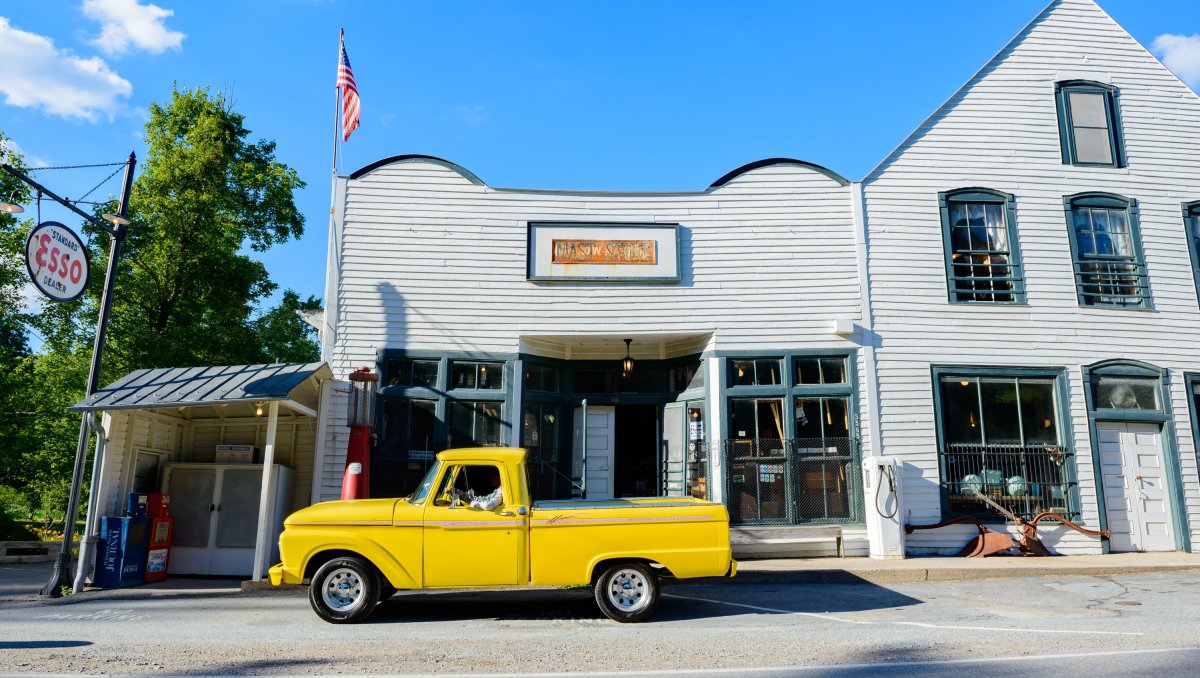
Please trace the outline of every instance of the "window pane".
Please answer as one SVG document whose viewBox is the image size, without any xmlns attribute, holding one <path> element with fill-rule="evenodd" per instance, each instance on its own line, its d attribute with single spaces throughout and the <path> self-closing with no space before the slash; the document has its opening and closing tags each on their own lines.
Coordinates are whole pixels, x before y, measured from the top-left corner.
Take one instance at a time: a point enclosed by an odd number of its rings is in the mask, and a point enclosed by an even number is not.
<svg viewBox="0 0 1200 678">
<path fill-rule="evenodd" d="M 439 363 L 435 360 L 418 360 L 412 362 L 412 385 L 432 388 L 437 386 L 438 369 Z"/>
<path fill-rule="evenodd" d="M 824 402 L 824 437 L 828 438 L 835 437 L 846 437 L 850 436 L 849 425 L 848 400 L 841 398 L 826 398 Z"/>
<path fill-rule="evenodd" d="M 845 367 L 845 360 L 842 358 L 823 358 L 820 360 L 822 383 L 827 384 L 842 384 L 846 383 Z"/>
<path fill-rule="evenodd" d="M 757 438 L 758 436 L 755 414 L 754 401 L 749 399 L 731 399 L 731 430 L 735 438 Z"/>
<path fill-rule="evenodd" d="M 733 386 L 748 385 L 753 385 L 755 382 L 753 361 L 745 360 L 734 360 L 732 363 L 732 370 L 731 381 Z"/>
<path fill-rule="evenodd" d="M 986 207 L 986 220 L 988 236 L 988 249 L 992 251 L 1007 251 L 1007 233 L 1004 220 L 1004 206 L 999 204 L 988 204 Z"/>
<path fill-rule="evenodd" d="M 981 380 L 980 387 L 985 438 L 988 444 L 1021 444 L 1019 413 L 1015 380 Z"/>
<path fill-rule="evenodd" d="M 408 439 L 408 450 L 431 451 L 435 449 L 434 437 L 437 420 L 436 413 L 436 401 L 426 400 L 412 400 L 410 432 Z"/>
<path fill-rule="evenodd" d="M 1106 95 L 1098 93 L 1069 92 L 1069 104 L 1072 122 L 1077 127 L 1086 127 L 1107 128 L 1108 124 L 1105 108 Z"/>
<path fill-rule="evenodd" d="M 821 399 L 796 399 L 795 406 L 795 438 L 822 438 L 821 415 Z"/>
<path fill-rule="evenodd" d="M 1159 409 L 1157 397 L 1158 385 L 1158 380 L 1153 378 L 1135 378 L 1099 377 L 1095 393 L 1095 406 L 1099 408 L 1112 409 L 1145 410 L 1155 411 Z"/>
<path fill-rule="evenodd" d="M 452 370 L 450 387 L 472 389 L 476 388 L 477 378 L 476 364 L 472 363 L 454 362 L 452 365 Z"/>
<path fill-rule="evenodd" d="M 1026 445 L 1047 444 L 1054 445 L 1058 443 L 1057 426 L 1057 411 L 1055 406 L 1053 382 L 1036 382 L 1020 380 L 1020 406 L 1023 429 Z"/>
<path fill-rule="evenodd" d="M 501 422 L 501 404 L 497 402 L 478 403 L 477 410 L 477 443 L 486 446 L 498 446 L 500 442 Z"/>
<path fill-rule="evenodd" d="M 950 204 L 949 208 L 950 216 L 950 222 L 952 227 L 965 229 L 968 225 L 967 220 L 967 210 L 966 203 L 960 202 L 955 202 Z"/>
<path fill-rule="evenodd" d="M 977 203 L 968 203 L 968 220 L 970 231 L 971 250 L 986 250 L 986 246 L 988 241 L 987 236 L 984 205 Z"/>
<path fill-rule="evenodd" d="M 948 377 L 941 380 L 942 396 L 941 400 L 943 433 L 947 444 L 978 444 L 982 442 L 982 431 L 978 421 L 978 387 L 974 379 Z"/>
<path fill-rule="evenodd" d="M 1076 162 L 1089 163 L 1109 164 L 1113 162 L 1108 129 L 1086 128 L 1077 127 L 1073 130 L 1075 141 Z"/>
<path fill-rule="evenodd" d="M 756 381 L 756 385 L 777 385 L 782 384 L 780 365 L 779 359 L 760 359 L 755 361 Z"/>
<path fill-rule="evenodd" d="M 484 389 L 497 390 L 503 388 L 503 365 L 498 363 L 481 363 L 478 368 L 478 388 Z"/>
<path fill-rule="evenodd" d="M 406 360 L 392 359 L 387 361 L 387 373 L 385 379 L 385 385 L 390 386 L 411 386 L 412 361 Z"/>
<path fill-rule="evenodd" d="M 779 399 L 763 399 L 757 401 L 757 426 L 760 439 L 784 440 L 783 425 L 783 401 Z"/>
<path fill-rule="evenodd" d="M 382 430 L 380 434 L 378 443 L 381 450 L 387 452 L 398 452 L 404 449 L 408 427 L 409 401 L 404 399 L 387 398 L 383 400 L 383 411 Z"/>
<path fill-rule="evenodd" d="M 821 384 L 821 370 L 819 360 L 815 358 L 796 358 L 794 361 L 796 373 L 796 383 L 801 384 Z"/>
</svg>

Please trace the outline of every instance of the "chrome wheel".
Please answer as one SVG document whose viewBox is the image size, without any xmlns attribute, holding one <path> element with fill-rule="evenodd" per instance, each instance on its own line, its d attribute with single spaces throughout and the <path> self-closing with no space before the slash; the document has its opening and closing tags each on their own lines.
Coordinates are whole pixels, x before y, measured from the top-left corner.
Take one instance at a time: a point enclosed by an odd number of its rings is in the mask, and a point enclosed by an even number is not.
<svg viewBox="0 0 1200 678">
<path fill-rule="evenodd" d="M 341 567 L 330 572 L 322 581 L 322 597 L 325 604 L 332 610 L 344 613 L 353 611 L 362 605 L 366 599 L 364 595 L 364 584 L 355 570 L 345 567 Z"/>
<path fill-rule="evenodd" d="M 606 592 L 610 603 L 618 610 L 625 613 L 637 612 L 648 605 L 652 599 L 648 589 L 648 583 L 642 573 L 634 569 L 621 569 L 610 576 Z"/>
</svg>

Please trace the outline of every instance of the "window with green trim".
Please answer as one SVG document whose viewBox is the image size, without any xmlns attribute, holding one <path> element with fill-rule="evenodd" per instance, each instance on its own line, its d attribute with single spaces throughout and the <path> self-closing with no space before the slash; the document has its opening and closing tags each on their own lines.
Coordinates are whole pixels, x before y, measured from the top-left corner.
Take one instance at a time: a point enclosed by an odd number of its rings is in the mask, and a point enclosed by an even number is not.
<svg viewBox="0 0 1200 678">
<path fill-rule="evenodd" d="M 1002 515 L 978 496 L 983 496 L 1026 520 L 1044 510 L 1073 519 L 1079 517 L 1075 500 L 1072 450 L 1059 434 L 1062 427 L 1056 384 L 1062 376 L 1050 373 L 1040 374 L 1005 373 L 1001 370 L 953 370 L 935 368 L 939 430 L 939 459 L 946 507 L 950 516 L 969 515 L 996 520 Z"/>
<path fill-rule="evenodd" d="M 1197 291 L 1198 299 L 1200 299 L 1200 200 L 1183 205 L 1183 216 L 1191 260 L 1194 279 Z"/>
<path fill-rule="evenodd" d="M 1060 134 L 1060 141 L 1063 163 L 1082 166 L 1123 167 L 1125 163 L 1116 88 L 1106 84 L 1088 81 L 1064 81 L 1055 84 Z"/>
<path fill-rule="evenodd" d="M 1017 247 L 1014 200 L 1012 195 L 989 189 L 969 188 L 939 194 L 950 301 L 962 303 L 1024 303 L 1024 279 Z"/>
<path fill-rule="evenodd" d="M 1094 193 L 1071 196 L 1064 199 L 1071 236 L 1074 271 L 1079 303 L 1083 306 L 1098 306 L 1144 308 L 1150 308 L 1149 282 L 1141 246 L 1135 204 L 1130 200 L 1116 195 Z"/>
<path fill-rule="evenodd" d="M 499 446 L 501 442 L 501 414 L 503 402 L 498 401 L 450 401 L 449 406 L 449 421 L 450 445 L 457 448 L 472 447 Z"/>
</svg>

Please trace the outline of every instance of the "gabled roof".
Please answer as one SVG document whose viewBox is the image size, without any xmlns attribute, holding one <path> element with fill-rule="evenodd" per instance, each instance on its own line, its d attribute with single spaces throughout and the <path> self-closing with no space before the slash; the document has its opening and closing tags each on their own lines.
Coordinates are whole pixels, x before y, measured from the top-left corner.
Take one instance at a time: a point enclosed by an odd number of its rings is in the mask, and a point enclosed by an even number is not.
<svg viewBox="0 0 1200 678">
<path fill-rule="evenodd" d="M 67 410 L 74 411 L 170 408 L 293 399 L 293 392 L 311 377 L 326 378 L 332 375 L 331 369 L 322 362 L 303 363 L 143 369 L 133 371 L 115 382 L 102 388 Z"/>
</svg>

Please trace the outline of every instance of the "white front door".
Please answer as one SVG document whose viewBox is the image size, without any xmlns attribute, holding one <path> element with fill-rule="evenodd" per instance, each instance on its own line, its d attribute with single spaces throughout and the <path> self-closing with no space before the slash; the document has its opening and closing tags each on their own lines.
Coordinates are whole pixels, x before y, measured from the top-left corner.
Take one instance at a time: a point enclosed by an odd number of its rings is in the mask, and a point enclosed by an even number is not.
<svg viewBox="0 0 1200 678">
<path fill-rule="evenodd" d="M 586 499 L 610 499 L 614 497 L 613 480 L 615 434 L 615 406 L 582 406 L 575 409 L 573 420 L 573 455 L 577 466 L 585 466 L 585 469 L 578 469 L 578 474 L 585 474 Z M 585 409 L 587 418 L 587 438 L 586 450 L 584 444 L 583 425 Z"/>
<path fill-rule="evenodd" d="M 1155 424 L 1102 422 L 1097 425 L 1098 430 L 1102 483 L 1109 528 L 1111 532 L 1110 551 L 1172 551 L 1176 549 L 1163 461 L 1161 425 Z"/>
</svg>

